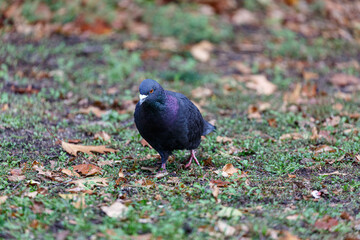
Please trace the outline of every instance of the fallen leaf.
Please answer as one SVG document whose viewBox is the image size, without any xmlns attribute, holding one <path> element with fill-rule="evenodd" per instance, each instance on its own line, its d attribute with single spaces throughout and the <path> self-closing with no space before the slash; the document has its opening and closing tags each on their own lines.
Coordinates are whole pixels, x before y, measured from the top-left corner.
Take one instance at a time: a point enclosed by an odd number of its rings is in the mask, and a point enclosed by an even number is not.
<svg viewBox="0 0 360 240">
<path fill-rule="evenodd" d="M 220 191 L 216 184 L 210 182 L 209 185 L 212 192 L 212 196 L 213 196 L 216 202 L 216 203 L 220 203 L 220 199 L 218 199 L 219 191 Z"/>
<path fill-rule="evenodd" d="M 256 119 L 261 120 L 262 116 L 261 118 L 261 113 L 258 107 L 254 105 L 249 105 L 247 110 L 248 118 L 251 119 Z"/>
<path fill-rule="evenodd" d="M 303 75 L 303 79 L 306 81 L 313 80 L 315 80 L 319 78 L 319 74 L 314 72 L 309 72 L 305 71 L 301 74 Z"/>
<path fill-rule="evenodd" d="M 191 91 L 192 96 L 195 98 L 206 98 L 210 97 L 213 93 L 213 91 L 211 89 L 202 87 L 198 87 L 196 88 Z"/>
<path fill-rule="evenodd" d="M 97 186 L 108 186 L 108 178 L 104 178 L 96 177 L 94 178 L 89 178 L 74 180 L 70 182 L 78 186 L 79 187 L 85 188 L 86 186 L 84 185 Z"/>
<path fill-rule="evenodd" d="M 112 160 L 106 160 L 104 161 L 99 161 L 98 160 L 97 165 L 101 167 L 107 165 L 112 166 L 115 162 Z"/>
<path fill-rule="evenodd" d="M 294 235 L 288 231 L 284 230 L 283 230 L 279 233 L 281 234 L 278 239 L 279 240 L 300 240 L 300 238 Z"/>
<path fill-rule="evenodd" d="M 348 175 L 345 173 L 341 173 L 338 171 L 333 171 L 335 172 L 328 173 L 324 173 L 318 174 L 322 176 L 325 175 Z"/>
<path fill-rule="evenodd" d="M 74 171 L 76 171 L 82 174 L 83 175 L 87 176 L 91 176 L 97 174 L 99 174 L 101 172 L 101 168 L 95 165 L 91 164 L 82 164 L 74 166 L 73 167 Z"/>
<path fill-rule="evenodd" d="M 108 112 L 108 111 L 101 110 L 100 108 L 94 106 L 90 106 L 86 108 L 82 108 L 78 111 L 80 112 L 78 113 L 87 114 L 93 113 L 96 117 L 100 118 L 100 117 Z"/>
<path fill-rule="evenodd" d="M 248 75 L 246 74 L 251 74 L 252 71 L 251 68 L 244 64 L 243 62 L 239 61 L 235 61 L 230 64 L 238 71 L 243 74 Z"/>
<path fill-rule="evenodd" d="M 43 175 L 50 178 L 53 176 L 53 172 L 45 169 L 44 166 L 43 166 L 39 164 L 34 164 L 32 168 L 38 172 L 38 174 Z"/>
<path fill-rule="evenodd" d="M 75 194 L 65 194 L 59 193 L 59 196 L 64 199 L 69 200 L 73 200 L 72 204 L 75 208 L 80 209 L 82 209 L 86 207 L 85 198 L 85 193 Z"/>
<path fill-rule="evenodd" d="M 336 149 L 333 148 L 327 145 L 321 145 L 317 147 L 316 148 L 314 152 L 316 156 L 317 155 L 320 153 L 329 152 L 336 152 Z"/>
<path fill-rule="evenodd" d="M 101 209 L 105 212 L 107 216 L 114 218 L 120 218 L 124 219 L 128 211 L 128 207 L 125 206 L 125 205 L 118 201 L 115 201 L 112 205 L 108 206 L 102 206 Z"/>
<path fill-rule="evenodd" d="M 213 180 L 213 178 L 210 182 L 217 185 L 219 187 L 226 187 L 230 184 L 232 183 L 229 182 L 225 182 L 219 179 L 217 180 Z"/>
<path fill-rule="evenodd" d="M 330 79 L 330 82 L 334 85 L 340 87 L 342 87 L 350 85 L 359 85 L 360 83 L 360 79 L 354 76 L 346 74 L 341 73 L 333 75 Z"/>
<path fill-rule="evenodd" d="M 60 171 L 68 176 L 73 176 L 80 177 L 80 175 L 76 172 L 73 170 L 67 169 L 63 169 Z"/>
<path fill-rule="evenodd" d="M 296 133 L 292 133 L 282 134 L 284 135 L 280 136 L 280 140 L 290 139 L 293 140 L 303 139 L 304 138 L 300 133 L 294 132 Z"/>
<path fill-rule="evenodd" d="M 10 174 L 12 175 L 8 176 L 8 180 L 11 181 L 15 181 L 13 182 L 20 181 L 21 181 L 25 179 L 25 174 L 24 176 L 22 170 L 18 168 L 19 169 L 12 169 L 10 172 Z"/>
<path fill-rule="evenodd" d="M 4 195 L 5 196 L 0 196 L 0 205 L 4 203 L 5 203 L 8 198 L 8 196 Z"/>
<path fill-rule="evenodd" d="M 293 214 L 295 215 L 288 215 L 286 218 L 286 219 L 291 220 L 298 220 L 301 216 L 297 214 Z"/>
<path fill-rule="evenodd" d="M 135 184 L 138 184 L 142 186 L 150 188 L 155 186 L 155 183 L 152 181 L 148 179 L 142 179 L 135 181 Z"/>
<path fill-rule="evenodd" d="M 226 164 L 222 169 L 223 173 L 224 173 L 226 174 L 221 174 L 225 177 L 230 176 L 236 173 L 238 173 L 239 169 L 234 167 L 231 163 L 230 164 Z"/>
<path fill-rule="evenodd" d="M 349 213 L 344 211 L 344 212 L 341 213 L 340 218 L 346 220 L 353 220 L 353 219 L 352 215 L 351 217 Z"/>
<path fill-rule="evenodd" d="M 289 6 L 294 6 L 298 4 L 299 0 L 284 0 L 285 3 Z"/>
<path fill-rule="evenodd" d="M 326 215 L 321 219 L 319 219 L 316 221 L 314 226 L 317 228 L 322 229 L 329 230 L 333 227 L 338 225 L 338 220 L 335 219 L 328 215 Z"/>
<path fill-rule="evenodd" d="M 239 78 L 246 82 L 246 86 L 247 88 L 255 90 L 258 94 L 269 95 L 273 94 L 276 90 L 277 89 L 276 85 L 267 80 L 267 79 L 265 75 L 248 75 L 250 76 L 245 76 L 241 78 Z"/>
<path fill-rule="evenodd" d="M 7 111 L 9 108 L 9 104 L 5 103 L 7 104 L 5 104 L 1 107 L 1 111 Z"/>
<path fill-rule="evenodd" d="M 218 227 L 219 231 L 223 233 L 225 236 L 230 237 L 228 236 L 233 236 L 235 234 L 236 230 L 235 228 L 229 225 L 224 221 L 218 221 L 216 226 Z"/>
<path fill-rule="evenodd" d="M 22 87 L 14 85 L 11 85 L 10 90 L 15 93 L 20 94 L 36 94 L 40 92 L 40 89 L 35 88 L 31 85 L 29 85 L 26 87 Z"/>
<path fill-rule="evenodd" d="M 101 139 L 106 142 L 110 142 L 111 140 L 111 136 L 107 133 L 105 131 L 101 131 L 96 133 L 95 132 L 94 139 L 96 140 Z"/>
<path fill-rule="evenodd" d="M 216 138 L 216 142 L 221 143 L 232 143 L 233 139 L 225 136 L 217 136 Z"/>
<path fill-rule="evenodd" d="M 325 123 L 322 125 L 327 126 L 331 126 L 336 127 L 334 126 L 340 125 L 338 124 L 342 121 L 341 120 L 340 116 L 334 116 L 336 117 L 331 117 L 326 119 Z"/>
<path fill-rule="evenodd" d="M 208 41 L 204 40 L 196 44 L 191 47 L 190 52 L 195 59 L 201 62 L 207 62 L 210 58 L 211 51 L 212 51 L 214 47 L 213 44 Z"/>
<path fill-rule="evenodd" d="M 235 208 L 231 207 L 222 206 L 221 210 L 217 213 L 217 216 L 220 217 L 226 218 L 239 217 L 243 215 L 243 213 L 239 210 Z"/>
<path fill-rule="evenodd" d="M 131 40 L 125 41 L 123 43 L 123 47 L 126 49 L 131 50 L 135 50 L 141 47 L 142 46 L 142 42 L 136 39 L 135 40 Z"/>
<path fill-rule="evenodd" d="M 111 148 L 107 148 L 107 147 L 103 145 L 98 146 L 94 146 L 88 145 L 90 146 L 79 145 L 68 143 L 67 142 L 61 141 L 61 145 L 63 149 L 67 152 L 72 155 L 77 156 L 77 152 L 82 152 L 90 155 L 94 154 L 92 152 L 102 153 L 109 152 L 116 152 L 118 151 Z"/>
<path fill-rule="evenodd" d="M 150 147 L 148 148 L 152 149 L 151 145 L 144 139 L 141 139 L 140 143 L 141 143 L 143 147 Z"/>
<path fill-rule="evenodd" d="M 267 119 L 267 121 L 270 127 L 276 128 L 277 127 L 277 123 L 275 118 L 269 118 L 271 119 Z"/>
<path fill-rule="evenodd" d="M 259 21 L 258 17 L 252 12 L 244 8 L 241 8 L 235 12 L 231 19 L 234 24 L 237 25 L 257 25 Z"/>
</svg>

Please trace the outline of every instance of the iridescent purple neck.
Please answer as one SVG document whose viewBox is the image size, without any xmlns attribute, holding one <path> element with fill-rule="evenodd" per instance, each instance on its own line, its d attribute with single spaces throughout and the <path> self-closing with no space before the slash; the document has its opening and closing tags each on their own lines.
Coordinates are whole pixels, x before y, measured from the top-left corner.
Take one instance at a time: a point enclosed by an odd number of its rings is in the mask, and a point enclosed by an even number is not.
<svg viewBox="0 0 360 240">
<path fill-rule="evenodd" d="M 175 97 L 168 94 L 166 94 L 166 109 L 168 113 L 169 118 L 168 120 L 169 122 L 167 123 L 171 124 L 175 121 L 178 113 L 179 106 L 178 101 Z"/>
</svg>

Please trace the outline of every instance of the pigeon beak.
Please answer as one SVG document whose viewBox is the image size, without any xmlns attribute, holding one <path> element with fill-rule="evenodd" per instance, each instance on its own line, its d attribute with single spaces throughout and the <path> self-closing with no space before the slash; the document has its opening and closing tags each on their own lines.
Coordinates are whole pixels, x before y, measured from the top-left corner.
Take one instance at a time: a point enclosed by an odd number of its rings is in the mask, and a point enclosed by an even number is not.
<svg viewBox="0 0 360 240">
<path fill-rule="evenodd" d="M 140 94 L 139 96 L 140 100 L 140 105 L 145 101 L 148 95 L 144 95 Z"/>
</svg>

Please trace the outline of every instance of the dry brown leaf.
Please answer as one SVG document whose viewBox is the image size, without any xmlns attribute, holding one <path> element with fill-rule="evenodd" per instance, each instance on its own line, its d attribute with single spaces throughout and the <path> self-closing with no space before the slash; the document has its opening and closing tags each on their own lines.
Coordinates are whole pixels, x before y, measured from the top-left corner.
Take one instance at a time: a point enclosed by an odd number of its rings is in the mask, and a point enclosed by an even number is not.
<svg viewBox="0 0 360 240">
<path fill-rule="evenodd" d="M 80 177 L 80 175 L 76 172 L 72 170 L 68 169 L 63 169 L 60 171 L 68 176 L 73 176 Z"/>
<path fill-rule="evenodd" d="M 321 145 L 317 147 L 314 152 L 315 154 L 316 155 L 320 153 L 329 152 L 336 152 L 336 149 L 333 148 L 327 145 Z"/>
<path fill-rule="evenodd" d="M 125 49 L 131 50 L 135 50 L 141 47 L 142 46 L 142 42 L 138 40 L 134 39 L 136 40 L 132 40 L 124 41 L 123 45 Z"/>
<path fill-rule="evenodd" d="M 5 203 L 8 198 L 8 196 L 4 195 L 5 196 L 0 196 L 0 205 L 4 203 Z"/>
<path fill-rule="evenodd" d="M 338 220 L 335 219 L 328 215 L 326 215 L 321 219 L 319 219 L 316 221 L 314 226 L 317 228 L 322 229 L 329 230 L 333 227 L 338 225 Z"/>
<path fill-rule="evenodd" d="M 231 63 L 232 66 L 241 73 L 247 75 L 247 74 L 251 74 L 251 68 L 244 64 L 243 62 L 239 61 L 235 61 Z"/>
<path fill-rule="evenodd" d="M 226 164 L 222 169 L 224 178 L 225 177 L 230 176 L 236 173 L 238 173 L 239 169 L 234 167 L 230 162 L 229 164 Z M 225 173 L 227 174 L 224 174 Z"/>
<path fill-rule="evenodd" d="M 235 234 L 236 230 L 235 228 L 229 225 L 224 221 L 220 220 L 219 222 L 218 220 L 217 226 L 220 232 L 221 232 L 227 237 L 233 236 Z"/>
<path fill-rule="evenodd" d="M 300 238 L 294 235 L 288 231 L 284 230 L 283 230 L 279 233 L 281 234 L 278 239 L 279 240 L 300 240 Z"/>
<path fill-rule="evenodd" d="M 47 177 L 51 178 L 53 174 L 53 172 L 45 169 L 42 165 L 36 164 L 32 167 L 32 168 L 38 172 L 38 174 L 43 175 Z"/>
<path fill-rule="evenodd" d="M 269 95 L 273 94 L 276 90 L 277 89 L 276 85 L 267 80 L 266 76 L 264 75 L 248 75 L 250 76 L 245 76 L 244 79 L 246 82 L 246 86 L 247 88 L 255 90 L 258 94 Z"/>
<path fill-rule="evenodd" d="M 70 182 L 78 186 L 79 187 L 84 188 L 86 187 L 85 184 L 93 186 L 108 186 L 108 178 L 104 178 L 96 177 L 94 178 L 89 178 L 74 180 Z"/>
<path fill-rule="evenodd" d="M 118 201 L 115 201 L 112 205 L 108 206 L 105 206 L 101 207 L 102 211 L 104 211 L 105 212 L 107 216 L 114 218 L 121 218 L 121 219 L 125 218 L 128 211 L 128 207 L 122 203 Z"/>
<path fill-rule="evenodd" d="M 319 74 L 314 72 L 308 72 L 306 71 L 302 73 L 303 75 L 303 77 L 305 81 L 314 80 L 319 78 Z"/>
<path fill-rule="evenodd" d="M 111 136 L 107 133 L 105 131 L 101 131 L 96 133 L 95 132 L 94 138 L 95 140 L 100 139 L 101 139 L 106 142 L 111 142 Z"/>
<path fill-rule="evenodd" d="M 95 165 L 91 164 L 82 164 L 74 166 L 73 167 L 74 171 L 76 171 L 82 174 L 83 175 L 87 176 L 91 176 L 97 174 L 99 174 L 101 172 L 101 168 Z"/>
<path fill-rule="evenodd" d="M 104 161 L 99 161 L 98 160 L 97 165 L 101 167 L 107 165 L 111 166 L 116 162 L 112 160 L 106 160 Z"/>
<path fill-rule="evenodd" d="M 94 154 L 92 152 L 102 153 L 111 152 L 116 152 L 118 151 L 111 148 L 107 148 L 107 147 L 103 145 L 98 146 L 94 146 L 88 145 L 90 146 L 78 145 L 69 143 L 62 141 L 61 140 L 61 145 L 63 149 L 67 152 L 72 155 L 77 156 L 77 152 L 82 152 L 90 155 Z"/>
<path fill-rule="evenodd" d="M 289 6 L 294 6 L 298 4 L 299 0 L 284 0 L 285 3 Z"/>
<path fill-rule="evenodd" d="M 5 104 L 2 106 L 1 107 L 1 111 L 7 111 L 9 108 L 9 104 L 5 103 L 7 104 Z"/>
<path fill-rule="evenodd" d="M 276 128 L 277 127 L 277 123 L 275 118 L 269 118 L 271 119 L 267 119 L 267 121 L 270 126 L 271 127 Z"/>
<path fill-rule="evenodd" d="M 78 111 L 80 112 L 78 113 L 87 114 L 93 113 L 96 117 L 100 118 L 103 115 L 107 113 L 107 111 L 102 110 L 99 108 L 94 106 L 90 106 L 86 108 L 82 108 Z"/>
<path fill-rule="evenodd" d="M 43 3 L 39 3 L 34 13 L 37 17 L 38 19 L 46 22 L 51 20 L 53 14 L 52 13 L 50 9 L 47 4 Z"/>
<path fill-rule="evenodd" d="M 249 105 L 247 110 L 248 118 L 251 119 L 256 119 L 260 120 L 262 117 L 261 118 L 261 113 L 258 107 L 254 105 Z"/>
<path fill-rule="evenodd" d="M 232 22 L 236 25 L 257 25 L 258 23 L 258 19 L 254 13 L 244 8 L 240 8 L 242 9 L 237 10 L 232 17 Z"/>
<path fill-rule="evenodd" d="M 325 123 L 322 125 L 327 126 L 331 126 L 336 127 L 334 126 L 340 125 L 338 124 L 342 121 L 341 120 L 340 116 L 334 116 L 336 117 L 331 117 L 326 119 Z"/>
<path fill-rule="evenodd" d="M 348 175 L 345 173 L 340 173 L 339 171 L 335 171 L 330 173 L 326 173 L 318 174 L 322 176 L 323 175 Z"/>
<path fill-rule="evenodd" d="M 218 196 L 220 191 L 217 185 L 211 182 L 209 184 L 210 188 L 212 191 L 212 195 L 214 198 L 216 202 L 216 203 L 220 203 L 220 199 L 218 199 Z"/>
<path fill-rule="evenodd" d="M 282 134 L 284 135 L 280 136 L 280 140 L 290 139 L 293 140 L 303 139 L 304 138 L 300 133 L 294 132 L 296 133 L 292 133 Z"/>
<path fill-rule="evenodd" d="M 150 188 L 150 187 L 154 187 L 155 185 L 156 184 L 152 181 L 148 179 L 142 179 L 135 181 L 135 184 L 138 184 L 142 186 Z"/>
<path fill-rule="evenodd" d="M 195 98 L 207 98 L 211 96 L 212 96 L 213 92 L 211 89 L 202 87 L 198 87 L 194 89 L 191 92 L 192 96 Z"/>
<path fill-rule="evenodd" d="M 336 86 L 343 87 L 350 85 L 359 85 L 360 83 L 360 79 L 354 76 L 346 74 L 340 73 L 332 76 L 330 80 L 331 83 Z"/>
<path fill-rule="evenodd" d="M 221 143 L 232 143 L 233 141 L 233 139 L 225 136 L 217 136 L 216 138 L 216 142 Z"/>
<path fill-rule="evenodd" d="M 23 175 L 22 169 L 18 169 L 20 168 L 16 169 L 12 169 L 10 172 L 10 174 L 12 175 L 8 176 L 8 180 L 11 181 L 15 181 L 13 182 L 20 181 L 21 181 L 25 179 L 25 175 Z"/>
<path fill-rule="evenodd" d="M 141 143 L 143 147 L 150 147 L 148 148 L 152 149 L 151 145 L 144 139 L 141 139 L 140 143 Z"/>
<path fill-rule="evenodd" d="M 197 60 L 201 62 L 207 62 L 210 58 L 211 51 L 212 51 L 214 47 L 213 44 L 208 41 L 204 40 L 196 44 L 191 47 L 190 51 L 193 57 Z"/>
</svg>

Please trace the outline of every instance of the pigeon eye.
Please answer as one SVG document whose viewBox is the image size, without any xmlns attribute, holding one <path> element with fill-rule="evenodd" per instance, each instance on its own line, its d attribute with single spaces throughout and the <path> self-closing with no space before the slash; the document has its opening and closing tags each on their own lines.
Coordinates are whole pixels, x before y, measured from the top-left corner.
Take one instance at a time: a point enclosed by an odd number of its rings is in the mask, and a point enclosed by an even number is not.
<svg viewBox="0 0 360 240">
<path fill-rule="evenodd" d="M 153 93 L 155 91 L 152 89 L 148 92 Z"/>
</svg>

